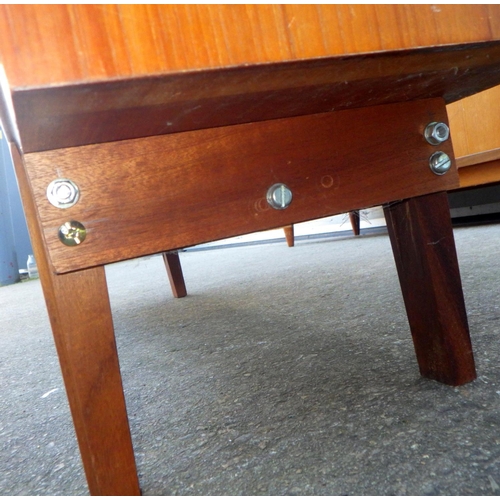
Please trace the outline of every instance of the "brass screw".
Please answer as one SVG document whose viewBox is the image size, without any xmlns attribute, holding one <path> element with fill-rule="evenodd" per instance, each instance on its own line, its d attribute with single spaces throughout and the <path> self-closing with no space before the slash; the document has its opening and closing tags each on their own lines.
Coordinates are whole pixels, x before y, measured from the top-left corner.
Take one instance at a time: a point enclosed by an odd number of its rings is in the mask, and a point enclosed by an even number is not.
<svg viewBox="0 0 500 500">
<path fill-rule="evenodd" d="M 85 240 L 86 236 L 86 230 L 83 224 L 77 221 L 69 221 L 61 225 L 59 229 L 58 234 L 60 241 L 64 244 L 68 246 L 76 246 L 80 244 Z"/>
</svg>

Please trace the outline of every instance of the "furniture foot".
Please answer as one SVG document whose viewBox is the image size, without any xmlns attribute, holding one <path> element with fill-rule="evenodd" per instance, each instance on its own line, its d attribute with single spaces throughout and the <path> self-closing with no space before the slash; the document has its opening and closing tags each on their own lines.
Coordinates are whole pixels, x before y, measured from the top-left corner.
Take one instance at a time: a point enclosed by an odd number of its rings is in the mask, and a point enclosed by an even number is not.
<svg viewBox="0 0 500 500">
<path fill-rule="evenodd" d="M 179 256 L 177 251 L 173 252 L 164 252 L 163 257 L 167 272 L 172 291 L 175 298 L 181 298 L 186 296 L 187 294 L 185 283 Z"/>
<path fill-rule="evenodd" d="M 359 210 L 357 210 L 349 212 L 349 217 L 353 231 L 354 235 L 357 236 L 360 234 L 360 214 Z"/>
<path fill-rule="evenodd" d="M 451 385 L 459 385 L 472 381 L 476 375 L 456 252 L 447 196 L 445 191 L 402 201 L 385 206 L 384 211 L 411 331 L 421 375 Z"/>
<path fill-rule="evenodd" d="M 285 233 L 286 242 L 289 247 L 293 247 L 294 245 L 294 229 L 293 225 L 288 225 L 283 228 Z"/>
</svg>

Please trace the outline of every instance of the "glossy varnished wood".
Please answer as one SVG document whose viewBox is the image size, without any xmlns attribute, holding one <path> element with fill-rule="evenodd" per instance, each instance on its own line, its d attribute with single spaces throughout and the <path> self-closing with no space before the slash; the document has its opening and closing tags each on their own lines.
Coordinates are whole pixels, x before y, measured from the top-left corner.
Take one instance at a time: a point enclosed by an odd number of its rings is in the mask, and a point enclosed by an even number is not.
<svg viewBox="0 0 500 500">
<path fill-rule="evenodd" d="M 500 86 L 495 87 L 448 105 L 448 111 L 450 122 L 450 126 L 457 158 L 462 157 L 472 158 L 472 155 L 481 154 L 500 148 L 500 114 L 499 110 L 500 94 Z"/>
<path fill-rule="evenodd" d="M 436 176 L 429 169 L 428 158 L 436 149 L 423 139 L 423 130 L 429 121 L 447 121 L 443 99 L 435 99 L 314 115 L 141 139 L 29 154 L 25 155 L 26 166 L 43 229 L 44 239 L 55 271 L 60 273 L 242 234 L 285 226 L 294 223 L 384 203 L 389 201 L 459 187 L 455 169 L 444 176 Z M 51 206 L 45 192 L 49 183 L 58 177 L 69 178 L 79 186 L 82 198 L 74 207 L 64 210 Z M 87 239 L 78 247 L 67 247 L 58 240 L 58 227 L 68 220 L 78 220 L 87 228 Z M 266 201 L 267 189 L 277 182 L 285 183 L 293 192 L 293 203 L 285 210 L 273 210 Z M 439 148 L 454 157 L 449 140 Z"/>
<path fill-rule="evenodd" d="M 25 153 L 142 137 L 339 110 L 441 97 L 448 103 L 500 83 L 500 42 L 444 47 L 421 48 L 408 51 L 387 52 L 239 67 L 185 72 L 98 82 L 39 87 L 12 87 L 12 95 L 22 146 Z"/>
<path fill-rule="evenodd" d="M 12 152 L 35 255 L 69 402 L 90 493 L 96 495 L 136 495 L 140 493 L 122 385 L 104 268 L 99 267 L 64 275 L 55 275 L 49 265 L 30 189 L 21 158 L 16 148 L 12 146 Z"/>
<path fill-rule="evenodd" d="M 0 55 L 13 86 L 40 85 L 152 74 L 167 71 L 221 67 L 292 60 L 358 53 L 491 40 L 500 38 L 499 7 L 494 5 L 130 5 L 0 5 L 0 32 L 2 36 Z"/>
<path fill-rule="evenodd" d="M 476 375 L 454 239 L 446 193 L 437 193 L 390 204 L 384 207 L 384 211 L 418 362 L 421 374 L 426 377 L 452 385 L 459 385 L 472 381 Z"/>
</svg>

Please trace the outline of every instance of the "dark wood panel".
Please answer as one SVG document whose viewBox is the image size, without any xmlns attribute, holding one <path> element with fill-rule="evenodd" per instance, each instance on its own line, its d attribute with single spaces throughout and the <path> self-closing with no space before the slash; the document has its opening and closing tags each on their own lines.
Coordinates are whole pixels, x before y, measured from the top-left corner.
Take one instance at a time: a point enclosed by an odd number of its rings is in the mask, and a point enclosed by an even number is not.
<svg viewBox="0 0 500 500">
<path fill-rule="evenodd" d="M 420 99 L 442 97 L 448 103 L 500 83 L 500 42 L 365 54 L 282 63 L 188 72 L 89 83 L 61 85 L 37 88 L 13 88 L 13 97 L 24 153 L 185 131 L 338 110 Z"/>
<path fill-rule="evenodd" d="M 454 239 L 446 193 L 436 193 L 396 203 L 386 206 L 384 210 L 404 300 L 421 375 L 451 385 L 460 385 L 474 380 L 476 375 Z"/>
<path fill-rule="evenodd" d="M 186 296 L 187 294 L 184 277 L 178 252 L 163 252 L 163 258 L 172 292 L 175 298 L 181 298 Z"/>
<path fill-rule="evenodd" d="M 24 155 L 50 256 L 57 272 L 64 272 L 260 230 L 282 227 L 293 223 L 380 204 L 390 201 L 458 187 L 458 178 L 455 169 L 443 176 L 437 176 L 430 171 L 427 159 L 437 148 L 428 144 L 423 137 L 423 130 L 430 121 L 446 121 L 446 109 L 442 98 L 314 115 L 74 148 Z M 70 178 L 81 188 L 81 199 L 75 206 L 65 210 L 55 208 L 47 201 L 46 190 L 49 183 L 59 177 Z M 65 247 L 57 237 L 57 228 L 67 220 L 78 220 L 86 226 L 88 235 L 84 243 L 76 247 Z M 266 200 L 267 189 L 276 182 L 285 183 L 293 192 L 293 201 L 286 210 L 271 209 Z M 453 157 L 451 142 L 447 141 L 439 148 Z"/>
</svg>

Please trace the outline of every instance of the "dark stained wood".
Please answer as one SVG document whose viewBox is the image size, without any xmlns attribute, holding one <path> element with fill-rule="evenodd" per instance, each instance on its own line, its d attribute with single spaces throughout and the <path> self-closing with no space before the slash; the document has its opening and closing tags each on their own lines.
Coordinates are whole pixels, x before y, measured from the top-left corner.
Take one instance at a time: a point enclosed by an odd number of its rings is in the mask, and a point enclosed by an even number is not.
<svg viewBox="0 0 500 500">
<path fill-rule="evenodd" d="M 343 111 L 176 134 L 29 154 L 24 156 L 51 261 L 56 272 L 61 273 L 148 254 L 183 248 L 205 242 L 257 231 L 282 227 L 295 223 L 385 203 L 390 201 L 458 187 L 458 178 L 455 169 L 440 177 L 429 171 L 428 158 L 437 148 L 425 142 L 422 132 L 429 121 L 447 121 L 443 99 L 435 99 Z M 49 183 L 60 176 L 71 179 L 80 187 L 81 199 L 75 206 L 65 210 L 54 207 L 47 201 L 46 190 Z M 58 227 L 68 220 L 79 220 L 87 229 L 87 239 L 78 247 L 65 247 L 58 239 Z M 284 182 L 293 191 L 293 201 L 286 210 L 273 210 L 266 201 L 267 189 L 277 182 Z M 451 140 L 439 147 L 453 158 Z"/>
<path fill-rule="evenodd" d="M 407 313 L 420 371 L 423 376 L 451 385 L 460 385 L 472 381 L 476 375 L 453 233 L 446 193 L 435 193 L 387 205 L 384 210 Z"/>
<path fill-rule="evenodd" d="M 500 41 L 449 47 L 438 47 L 337 57 L 259 65 L 185 72 L 78 84 L 73 83 L 38 88 L 14 87 L 12 93 L 24 153 L 164 134 L 346 109 L 441 97 L 448 103 L 500 83 Z"/>
<path fill-rule="evenodd" d="M 356 211 L 350 211 L 349 213 L 349 217 L 352 228 L 354 235 L 358 236 L 360 233 L 360 214 L 359 210 L 354 210 Z"/>
<path fill-rule="evenodd" d="M 163 252 L 163 259 L 166 267 L 167 273 L 173 294 L 175 298 L 181 298 L 187 295 L 186 287 L 182 269 L 178 252 Z"/>
<path fill-rule="evenodd" d="M 12 153 L 44 294 L 81 454 L 90 492 L 94 495 L 136 495 L 140 494 L 121 378 L 104 268 L 99 267 L 64 275 L 55 275 L 50 268 L 28 182 L 25 173 L 22 160 L 16 148 L 12 146 Z"/>
<path fill-rule="evenodd" d="M 286 240 L 287 244 L 290 248 L 294 246 L 294 229 L 293 225 L 288 225 L 283 228 L 284 230 Z"/>
</svg>

